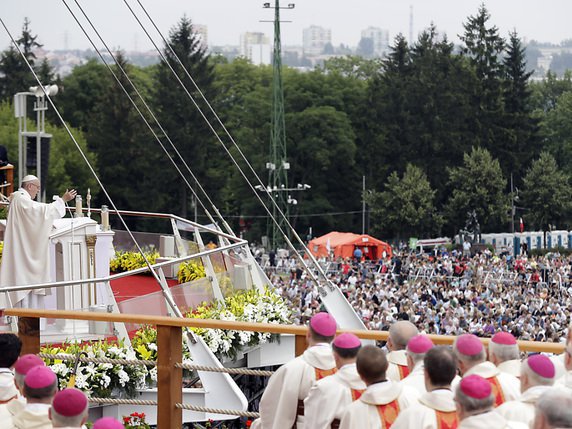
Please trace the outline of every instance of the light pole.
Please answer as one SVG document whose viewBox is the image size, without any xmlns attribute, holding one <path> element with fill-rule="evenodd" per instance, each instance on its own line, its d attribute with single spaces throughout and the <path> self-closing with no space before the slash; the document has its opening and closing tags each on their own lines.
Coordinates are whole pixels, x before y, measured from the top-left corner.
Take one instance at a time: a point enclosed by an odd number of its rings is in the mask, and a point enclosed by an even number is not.
<svg viewBox="0 0 572 429">
<path fill-rule="evenodd" d="M 272 106 L 270 148 L 270 159 L 267 163 L 269 186 L 273 189 L 288 189 L 288 172 L 290 164 L 287 160 L 287 154 L 285 126 L 284 98 L 282 80 L 282 72 L 280 20 L 280 9 L 292 9 L 296 6 L 292 2 L 281 8 L 279 0 L 275 0 L 273 7 L 269 1 L 262 4 L 264 9 L 274 9 L 274 20 L 261 22 L 274 22 L 273 67 Z M 289 203 L 284 192 L 277 192 L 272 209 L 274 221 L 268 224 L 268 235 L 273 249 L 283 242 L 280 230 L 284 231 L 289 238 L 290 233 L 285 221 L 289 216 Z M 284 213 L 284 219 L 280 213 Z"/>
<path fill-rule="evenodd" d="M 292 197 L 292 192 L 305 191 L 311 189 L 311 185 L 298 183 L 296 187 L 287 187 L 283 185 L 278 186 L 274 185 L 269 185 L 265 187 L 261 185 L 256 185 L 255 187 L 258 191 L 266 193 L 270 199 L 274 199 L 276 201 L 285 201 L 286 204 L 291 205 L 298 205 L 298 200 Z M 283 212 L 289 222 L 289 210 L 283 211 Z M 277 243 L 271 241 L 270 246 L 274 248 Z"/>
<path fill-rule="evenodd" d="M 15 116 L 18 120 L 19 131 L 18 136 L 18 150 L 19 154 L 18 161 L 18 178 L 20 183 L 27 173 L 28 163 L 28 147 L 33 148 L 34 140 L 36 145 L 35 156 L 36 176 L 40 179 L 42 188 L 38 198 L 39 201 L 45 202 L 47 177 L 47 169 L 49 158 L 49 145 L 52 135 L 45 132 L 45 113 L 48 107 L 46 96 L 55 96 L 58 92 L 58 86 L 53 84 L 44 87 L 34 86 L 29 88 L 29 92 L 21 92 L 14 95 L 14 106 Z M 37 97 L 34 103 L 34 110 L 36 113 L 36 131 L 28 131 L 27 126 L 27 97 L 28 95 Z M 42 141 L 46 142 L 45 165 L 45 171 L 42 171 Z M 33 150 L 30 150 L 30 155 L 33 155 Z M 24 148 L 24 137 L 26 144 Z"/>
</svg>

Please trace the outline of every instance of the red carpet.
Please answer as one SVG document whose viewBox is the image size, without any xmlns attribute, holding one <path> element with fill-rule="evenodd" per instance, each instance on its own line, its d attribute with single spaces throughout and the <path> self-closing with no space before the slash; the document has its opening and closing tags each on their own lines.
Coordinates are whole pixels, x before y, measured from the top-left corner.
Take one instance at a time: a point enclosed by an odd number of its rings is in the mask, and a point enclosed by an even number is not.
<svg viewBox="0 0 572 429">
<path fill-rule="evenodd" d="M 111 281 L 111 287 L 117 302 L 160 291 L 160 287 L 155 278 L 149 274 L 143 275 L 134 275 L 114 280 Z M 175 279 L 168 279 L 167 282 L 170 287 L 177 285 L 178 281 Z"/>
</svg>

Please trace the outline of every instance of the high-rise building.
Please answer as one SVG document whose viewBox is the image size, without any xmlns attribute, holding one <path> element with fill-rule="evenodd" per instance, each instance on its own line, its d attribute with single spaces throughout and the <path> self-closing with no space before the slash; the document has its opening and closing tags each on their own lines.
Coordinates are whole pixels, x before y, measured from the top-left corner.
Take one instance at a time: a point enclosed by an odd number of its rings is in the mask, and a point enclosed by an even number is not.
<svg viewBox="0 0 572 429">
<path fill-rule="evenodd" d="M 197 35 L 202 47 L 205 49 L 209 48 L 208 47 L 208 28 L 206 25 L 198 24 L 193 24 L 193 30 L 196 35 Z"/>
<path fill-rule="evenodd" d="M 240 55 L 245 57 L 251 61 L 254 65 L 267 65 L 271 64 L 271 48 L 269 38 L 264 33 L 256 32 L 247 32 L 240 35 Z"/>
<path fill-rule="evenodd" d="M 361 31 L 361 38 L 363 39 L 367 38 L 372 40 L 373 44 L 373 55 L 376 57 L 381 57 L 387 54 L 389 50 L 389 31 L 376 27 L 370 27 Z"/>
<path fill-rule="evenodd" d="M 304 55 L 309 56 L 319 55 L 323 53 L 326 45 L 331 44 L 331 30 L 321 27 L 313 25 L 303 30 L 303 47 Z"/>
</svg>

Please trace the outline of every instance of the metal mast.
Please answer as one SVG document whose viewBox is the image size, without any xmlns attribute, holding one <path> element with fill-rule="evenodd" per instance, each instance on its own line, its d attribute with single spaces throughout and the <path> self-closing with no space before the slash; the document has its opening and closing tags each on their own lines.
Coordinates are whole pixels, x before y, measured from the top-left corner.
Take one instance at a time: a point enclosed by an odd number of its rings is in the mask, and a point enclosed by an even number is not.
<svg viewBox="0 0 572 429">
<path fill-rule="evenodd" d="M 291 3 L 286 7 L 280 7 L 279 0 L 275 0 L 274 13 L 273 75 L 272 94 L 272 106 L 270 152 L 270 161 L 266 165 L 268 172 L 268 186 L 267 191 L 270 198 L 274 198 L 278 208 L 273 204 L 273 215 L 276 222 L 269 220 L 267 231 L 271 248 L 275 249 L 284 242 L 279 229 L 283 229 L 289 236 L 289 228 L 287 228 L 286 221 L 289 217 L 289 210 L 288 179 L 287 175 L 290 165 L 287 161 L 287 152 L 285 128 L 284 97 L 283 93 L 282 74 L 280 19 L 280 9 L 293 9 L 295 4 Z M 270 8 L 270 3 L 264 3 L 264 8 Z M 278 207 L 284 213 L 284 217 L 279 214 Z"/>
</svg>

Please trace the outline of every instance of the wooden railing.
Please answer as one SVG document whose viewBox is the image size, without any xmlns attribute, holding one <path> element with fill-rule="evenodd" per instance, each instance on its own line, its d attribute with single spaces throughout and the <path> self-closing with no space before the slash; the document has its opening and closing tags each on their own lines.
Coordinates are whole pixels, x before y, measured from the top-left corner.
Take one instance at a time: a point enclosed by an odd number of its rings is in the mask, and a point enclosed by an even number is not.
<svg viewBox="0 0 572 429">
<path fill-rule="evenodd" d="M 182 327 L 188 327 L 237 330 L 295 335 L 295 352 L 298 356 L 305 350 L 307 328 L 302 326 L 239 322 L 215 320 L 151 316 L 134 314 L 96 313 L 72 311 L 22 309 L 5 309 L 4 315 L 19 317 L 18 324 L 19 336 L 23 344 L 22 353 L 32 353 L 36 354 L 40 352 L 39 318 L 83 320 L 116 323 L 130 323 L 157 326 L 158 368 L 158 413 L 157 424 L 159 429 L 180 429 L 182 422 L 182 410 L 174 405 L 182 402 L 182 370 L 174 365 L 182 363 Z M 558 354 L 564 352 L 564 345 L 560 343 L 548 343 L 528 341 L 518 341 L 520 350 L 530 352 L 544 352 Z M 343 330 L 343 332 L 351 332 L 363 339 L 376 340 L 386 340 L 389 332 L 383 331 L 353 330 Z M 445 345 L 452 344 L 456 337 L 439 335 L 428 335 L 434 343 Z M 487 346 L 489 339 L 482 338 L 482 342 Z M 169 353 L 162 353 L 167 349 Z"/>
<path fill-rule="evenodd" d="M 5 173 L 4 179 L 3 183 L 0 183 L 0 192 L 6 196 L 9 196 L 14 190 L 13 178 L 13 174 L 14 166 L 8 163 L 7 165 L 0 167 L 0 172 L 4 171 Z"/>
</svg>

